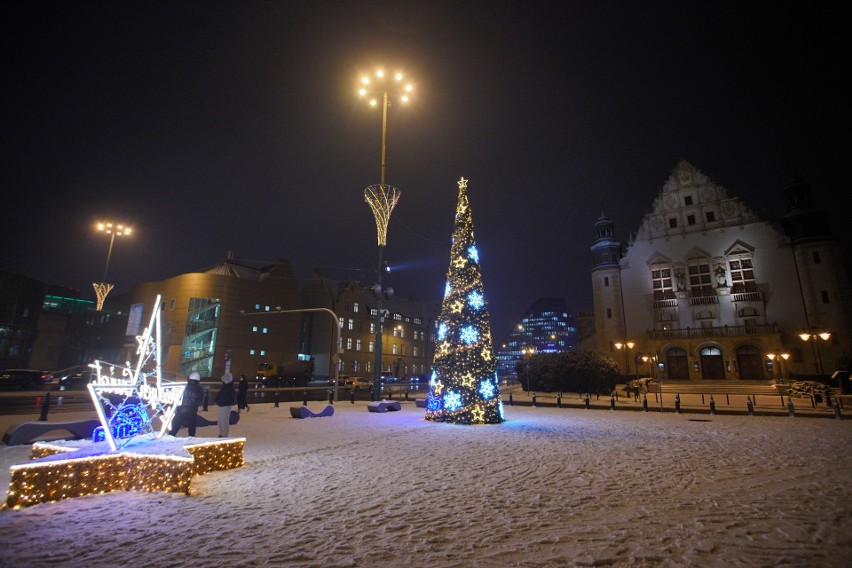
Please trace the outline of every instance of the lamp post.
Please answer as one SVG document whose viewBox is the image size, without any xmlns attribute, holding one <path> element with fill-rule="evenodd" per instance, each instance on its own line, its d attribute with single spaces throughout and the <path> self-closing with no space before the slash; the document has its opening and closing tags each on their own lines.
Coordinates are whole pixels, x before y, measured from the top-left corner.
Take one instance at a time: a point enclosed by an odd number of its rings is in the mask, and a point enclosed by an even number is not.
<svg viewBox="0 0 852 568">
<path fill-rule="evenodd" d="M 108 269 L 116 236 L 129 236 L 132 232 L 131 227 L 120 224 L 115 224 L 111 222 L 100 222 L 95 226 L 99 232 L 110 235 L 108 251 L 102 281 L 93 283 L 97 301 L 96 310 L 101 311 L 106 297 L 114 285 L 107 282 Z"/>
<path fill-rule="evenodd" d="M 522 353 L 523 353 L 526 360 L 525 368 L 525 372 L 527 381 L 527 390 L 528 394 L 531 392 L 530 377 L 529 371 L 530 367 L 530 363 L 531 359 L 537 350 L 535 346 L 527 346 L 522 349 Z"/>
<path fill-rule="evenodd" d="M 776 382 L 783 382 L 783 376 L 782 361 L 786 361 L 790 356 L 790 354 L 785 352 L 774 352 L 772 353 L 768 353 L 766 356 L 770 363 L 773 369 L 773 376 L 776 376 Z M 775 366 L 776 360 L 778 365 L 776 372 Z"/>
<path fill-rule="evenodd" d="M 625 364 L 625 375 L 629 375 L 629 361 L 628 352 L 634 348 L 636 344 L 632 340 L 627 339 L 613 343 L 615 347 L 620 350 L 624 350 Z M 636 375 L 638 375 L 638 367 Z M 638 380 L 638 376 L 636 377 Z"/>
<path fill-rule="evenodd" d="M 649 365 L 649 371 L 652 378 L 658 380 L 659 390 L 659 399 L 661 412 L 663 411 L 662 384 L 662 378 L 658 376 L 658 367 L 657 365 L 658 357 L 656 353 L 650 353 L 641 356 L 642 361 Z"/>
<path fill-rule="evenodd" d="M 812 341 L 812 348 L 814 352 L 817 373 L 821 376 L 824 375 L 824 372 L 819 348 L 817 340 L 828 341 L 832 335 L 829 331 L 812 328 L 799 334 L 800 339 L 805 342 Z"/>
<path fill-rule="evenodd" d="M 385 184 L 387 133 L 387 115 L 391 96 L 406 104 L 413 89 L 410 84 L 402 85 L 402 73 L 397 73 L 389 80 L 384 71 L 380 69 L 375 72 L 375 77 L 362 76 L 359 95 L 363 97 L 371 96 L 369 103 L 371 107 L 377 107 L 381 98 L 382 114 L 381 145 L 381 167 L 380 184 L 370 186 L 365 189 L 365 201 L 371 206 L 377 226 L 378 250 L 377 281 L 375 287 L 377 299 L 376 360 L 376 373 L 374 381 L 374 400 L 380 400 L 382 359 L 382 332 L 381 328 L 383 319 L 382 292 L 383 249 L 386 245 L 387 227 L 391 213 L 399 198 L 401 192 L 395 187 Z"/>
</svg>

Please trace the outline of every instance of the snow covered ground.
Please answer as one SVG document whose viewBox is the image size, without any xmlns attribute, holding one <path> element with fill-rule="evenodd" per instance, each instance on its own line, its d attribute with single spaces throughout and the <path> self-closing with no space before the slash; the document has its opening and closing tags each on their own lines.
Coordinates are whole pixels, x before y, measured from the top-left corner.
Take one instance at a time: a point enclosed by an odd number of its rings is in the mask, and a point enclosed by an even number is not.
<svg viewBox="0 0 852 568">
<path fill-rule="evenodd" d="M 138 566 L 209 566 L 366 567 L 747 566 L 852 567 L 852 456 L 852 420 L 659 413 L 506 406 L 507 422 L 499 426 L 461 426 L 425 422 L 422 409 L 404 402 L 402 412 L 368 414 L 365 403 L 338 403 L 333 417 L 299 420 L 290 418 L 287 406 L 255 405 L 230 432 L 247 438 L 244 467 L 194 478 L 191 495 L 120 492 L 0 511 L 0 566 L 99 567 L 126 563 Z M 10 465 L 26 462 L 30 446 L 0 447 L 0 485 L 8 489 Z M 33 417 L 0 416 L 0 426 L 37 419 Z M 58 422 L 92 416 L 63 414 L 51 417 Z M 215 426 L 199 429 L 199 436 L 216 436 Z"/>
</svg>

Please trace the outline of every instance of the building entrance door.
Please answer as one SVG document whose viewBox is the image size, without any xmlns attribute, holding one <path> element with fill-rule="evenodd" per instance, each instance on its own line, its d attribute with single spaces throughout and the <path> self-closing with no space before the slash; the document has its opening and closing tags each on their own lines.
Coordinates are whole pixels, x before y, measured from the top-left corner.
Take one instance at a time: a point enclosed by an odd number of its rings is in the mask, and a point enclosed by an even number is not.
<svg viewBox="0 0 852 568">
<path fill-rule="evenodd" d="M 717 348 L 712 348 L 708 347 L 701 350 L 700 355 L 701 359 L 702 379 L 707 381 L 716 380 L 723 380 L 726 378 L 721 351 Z"/>
</svg>

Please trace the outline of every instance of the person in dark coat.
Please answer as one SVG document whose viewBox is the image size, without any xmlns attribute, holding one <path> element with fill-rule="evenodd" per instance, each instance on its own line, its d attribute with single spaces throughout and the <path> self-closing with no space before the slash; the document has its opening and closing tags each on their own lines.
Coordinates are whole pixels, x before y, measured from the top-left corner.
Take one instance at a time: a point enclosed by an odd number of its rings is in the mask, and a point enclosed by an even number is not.
<svg viewBox="0 0 852 568">
<path fill-rule="evenodd" d="M 247 403 L 248 380 L 244 374 L 240 374 L 239 381 L 237 387 L 237 399 L 238 411 L 244 409 L 248 412 L 250 409 Z"/>
<path fill-rule="evenodd" d="M 230 372 L 226 372 L 222 378 L 222 388 L 217 394 L 214 403 L 218 406 L 217 413 L 217 420 L 219 437 L 228 437 L 231 409 L 236 401 L 236 394 L 233 382 L 233 377 Z"/>
<path fill-rule="evenodd" d="M 176 410 L 175 414 L 172 421 L 172 427 L 169 434 L 175 436 L 181 427 L 185 425 L 187 428 L 189 436 L 194 437 L 196 433 L 197 417 L 198 407 L 202 403 L 204 396 L 204 390 L 200 385 L 200 374 L 197 372 L 193 372 L 189 375 L 180 405 Z"/>
</svg>

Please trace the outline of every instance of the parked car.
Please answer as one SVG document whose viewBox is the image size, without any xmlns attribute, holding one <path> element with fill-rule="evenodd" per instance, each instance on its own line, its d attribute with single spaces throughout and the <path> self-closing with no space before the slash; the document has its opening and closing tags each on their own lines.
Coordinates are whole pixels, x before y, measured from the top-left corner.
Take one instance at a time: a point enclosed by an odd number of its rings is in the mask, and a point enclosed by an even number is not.
<svg viewBox="0 0 852 568">
<path fill-rule="evenodd" d="M 50 384 L 53 380 L 52 374 L 44 371 L 28 369 L 6 369 L 0 373 L 0 388 L 16 388 L 26 390 L 34 390 Z"/>
</svg>

